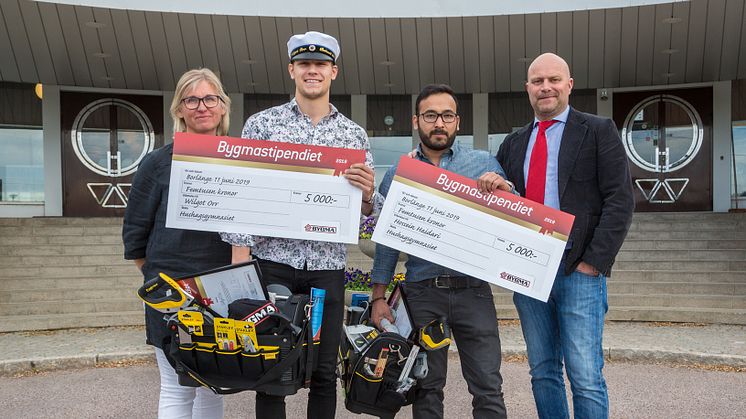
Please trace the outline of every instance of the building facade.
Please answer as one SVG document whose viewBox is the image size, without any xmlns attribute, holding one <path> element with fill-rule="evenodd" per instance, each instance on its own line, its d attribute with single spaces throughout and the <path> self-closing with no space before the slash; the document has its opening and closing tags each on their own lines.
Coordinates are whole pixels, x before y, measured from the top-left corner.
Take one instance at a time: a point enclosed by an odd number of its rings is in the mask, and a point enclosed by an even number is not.
<svg viewBox="0 0 746 419">
<path fill-rule="evenodd" d="M 0 4 L 0 168 L 0 217 L 67 216 L 122 216 L 132 177 L 145 154 L 171 140 L 172 128 L 168 110 L 178 76 L 190 68 L 207 67 L 217 71 L 233 99 L 231 135 L 239 136 L 243 120 L 253 113 L 288 100 L 294 88 L 287 74 L 286 40 L 292 34 L 316 29 L 337 36 L 342 47 L 339 78 L 332 84 L 332 101 L 340 111 L 368 130 L 379 176 L 417 142 L 410 123 L 415 95 L 426 83 L 448 83 L 459 93 L 461 129 L 458 141 L 466 146 L 495 152 L 505 135 L 531 121 L 532 113 L 523 87 L 528 64 L 542 52 L 556 52 L 568 61 L 576 84 L 570 101 L 574 108 L 614 118 L 625 143 L 636 189 L 637 212 L 724 212 L 746 206 L 746 7 L 743 0 L 649 1 L 574 1 L 562 6 L 539 2 L 531 7 L 514 1 L 439 2 L 433 11 L 426 2 L 400 6 L 392 1 L 378 2 L 378 8 L 327 0 L 307 11 L 299 0 L 276 5 L 203 5 L 183 0 L 180 10 L 161 10 L 158 2 L 132 1 L 123 9 L 114 1 L 57 1 L 3 0 Z"/>
</svg>

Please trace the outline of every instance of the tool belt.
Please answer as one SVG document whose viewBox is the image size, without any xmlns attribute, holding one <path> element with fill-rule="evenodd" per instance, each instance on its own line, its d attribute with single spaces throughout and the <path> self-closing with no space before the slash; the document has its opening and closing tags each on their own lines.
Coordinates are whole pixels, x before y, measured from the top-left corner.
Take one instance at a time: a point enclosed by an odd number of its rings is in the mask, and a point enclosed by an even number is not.
<svg viewBox="0 0 746 419">
<path fill-rule="evenodd" d="M 169 319 L 168 326 L 172 333 L 169 342 L 164 343 L 164 351 L 179 377 L 179 385 L 194 387 L 204 386 L 219 394 L 231 394 L 247 390 L 252 390 L 272 395 L 283 396 L 295 394 L 299 388 L 308 386 L 316 361 L 316 347 L 320 342 L 314 342 L 309 322 L 306 316 L 291 316 L 298 306 L 303 307 L 309 303 L 308 295 L 292 295 L 285 305 L 278 305 L 283 313 L 270 313 L 267 317 L 278 325 L 255 335 L 256 341 L 249 343 L 239 340 L 235 346 L 227 344 L 222 336 L 216 336 L 215 327 L 210 322 L 220 322 L 228 319 L 204 317 L 204 325 L 199 336 L 193 325 L 187 324 L 181 319 L 191 311 L 180 311 Z M 186 336 L 190 342 L 184 342 Z"/>
</svg>

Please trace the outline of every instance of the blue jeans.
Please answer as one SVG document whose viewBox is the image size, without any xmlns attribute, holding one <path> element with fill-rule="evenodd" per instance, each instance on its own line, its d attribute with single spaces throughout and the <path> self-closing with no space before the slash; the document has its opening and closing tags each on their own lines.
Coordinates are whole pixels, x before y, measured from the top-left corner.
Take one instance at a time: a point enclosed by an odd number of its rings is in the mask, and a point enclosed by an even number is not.
<svg viewBox="0 0 746 419">
<path fill-rule="evenodd" d="M 564 276 L 564 262 L 560 267 L 547 303 L 516 293 L 513 300 L 518 311 L 527 348 L 533 393 L 539 418 L 570 418 L 563 374 L 563 362 L 571 386 L 575 418 L 608 418 L 608 392 L 602 371 L 604 363 L 602 340 L 605 314 L 608 308 L 607 300 L 606 279 L 605 275 L 591 276 L 576 271 Z"/>
</svg>

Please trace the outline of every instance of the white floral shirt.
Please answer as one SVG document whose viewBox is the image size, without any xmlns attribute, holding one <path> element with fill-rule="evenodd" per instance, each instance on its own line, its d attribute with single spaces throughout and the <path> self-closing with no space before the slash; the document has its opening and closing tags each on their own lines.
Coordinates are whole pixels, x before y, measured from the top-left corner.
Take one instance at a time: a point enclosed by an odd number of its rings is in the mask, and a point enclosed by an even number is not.
<svg viewBox="0 0 746 419">
<path fill-rule="evenodd" d="M 367 134 L 364 129 L 340 113 L 330 103 L 330 113 L 323 118 L 314 126 L 309 116 L 302 113 L 294 99 L 288 103 L 265 110 L 249 117 L 244 126 L 242 133 L 242 138 L 278 141 L 283 142 L 366 150 L 366 163 L 370 168 L 374 167 Z M 223 240 L 235 246 L 250 247 L 253 255 L 259 258 L 289 265 L 297 269 L 320 270 L 333 270 L 344 269 L 346 264 L 346 244 L 259 236 L 241 233 L 225 233 L 220 234 Z M 375 193 L 373 214 L 377 214 L 384 203 L 382 195 Z"/>
</svg>

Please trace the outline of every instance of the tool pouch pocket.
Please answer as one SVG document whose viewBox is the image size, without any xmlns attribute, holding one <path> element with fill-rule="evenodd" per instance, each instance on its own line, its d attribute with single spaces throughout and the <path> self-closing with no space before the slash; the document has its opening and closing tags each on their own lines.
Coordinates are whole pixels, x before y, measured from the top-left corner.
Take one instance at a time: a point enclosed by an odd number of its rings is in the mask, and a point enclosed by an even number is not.
<svg viewBox="0 0 746 419">
<path fill-rule="evenodd" d="M 392 333 L 382 333 L 360 352 L 351 353 L 349 357 L 344 363 L 349 370 L 343 377 L 346 392 L 345 403 L 347 409 L 355 413 L 364 413 L 382 417 L 393 417 L 404 405 L 411 404 L 414 400 L 414 389 L 410 388 L 402 392 L 397 391 L 400 385 L 399 379 L 406 360 L 409 355 L 411 348 L 410 344 L 400 335 Z M 379 360 L 385 351 L 385 363 Z"/>
<path fill-rule="evenodd" d="M 207 347 L 197 345 L 193 350 L 196 360 L 196 369 L 207 375 L 212 375 L 217 374 L 219 370 L 218 368 L 215 350 L 215 346 Z"/>
</svg>

